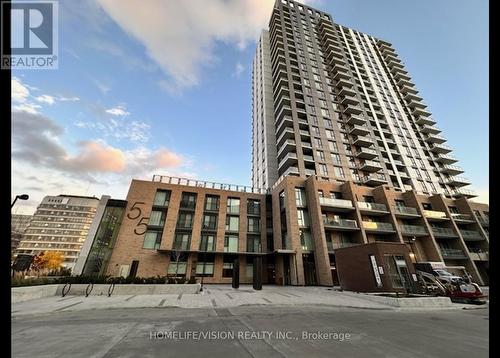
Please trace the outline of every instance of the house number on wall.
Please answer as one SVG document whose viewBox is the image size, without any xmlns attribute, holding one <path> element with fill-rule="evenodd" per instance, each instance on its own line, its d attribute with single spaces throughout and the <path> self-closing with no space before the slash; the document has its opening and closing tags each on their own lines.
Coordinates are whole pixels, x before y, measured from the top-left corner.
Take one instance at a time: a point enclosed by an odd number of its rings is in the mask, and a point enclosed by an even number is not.
<svg viewBox="0 0 500 358">
<path fill-rule="evenodd" d="M 133 220 L 139 219 L 138 224 L 137 222 L 136 227 L 133 232 L 137 235 L 142 235 L 146 232 L 149 219 L 149 217 L 146 217 L 142 216 L 141 218 L 142 213 L 142 209 L 138 206 L 146 203 L 143 202 L 134 202 L 134 203 L 131 207 L 127 215 L 127 218 Z M 138 230 L 142 225 L 143 229 L 144 230 Z"/>
</svg>

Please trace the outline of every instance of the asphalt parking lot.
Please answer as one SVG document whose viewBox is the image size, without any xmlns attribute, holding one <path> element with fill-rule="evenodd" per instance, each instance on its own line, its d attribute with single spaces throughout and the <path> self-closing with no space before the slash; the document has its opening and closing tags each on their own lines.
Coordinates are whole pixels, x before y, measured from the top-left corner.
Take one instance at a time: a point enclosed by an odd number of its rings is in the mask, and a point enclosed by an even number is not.
<svg viewBox="0 0 500 358">
<path fill-rule="evenodd" d="M 285 306 L 275 305 L 246 305 L 226 308 L 181 308 L 175 307 L 103 309 L 64 311 L 16 316 L 12 317 L 12 357 L 214 357 L 333 357 L 428 357 L 479 358 L 488 356 L 489 312 L 487 308 L 467 310 L 399 311 L 384 309 L 341 307 L 318 305 Z"/>
</svg>

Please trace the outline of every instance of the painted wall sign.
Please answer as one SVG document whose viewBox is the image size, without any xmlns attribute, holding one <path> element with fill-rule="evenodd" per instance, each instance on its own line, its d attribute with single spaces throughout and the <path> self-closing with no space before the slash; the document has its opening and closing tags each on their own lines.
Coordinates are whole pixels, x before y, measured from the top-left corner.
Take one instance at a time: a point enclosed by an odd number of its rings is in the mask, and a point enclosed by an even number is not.
<svg viewBox="0 0 500 358">
<path fill-rule="evenodd" d="M 378 266 L 374 255 L 369 255 L 371 262 L 375 278 L 377 286 L 378 287 L 382 287 L 382 284 L 380 276 L 378 269 Z"/>
</svg>

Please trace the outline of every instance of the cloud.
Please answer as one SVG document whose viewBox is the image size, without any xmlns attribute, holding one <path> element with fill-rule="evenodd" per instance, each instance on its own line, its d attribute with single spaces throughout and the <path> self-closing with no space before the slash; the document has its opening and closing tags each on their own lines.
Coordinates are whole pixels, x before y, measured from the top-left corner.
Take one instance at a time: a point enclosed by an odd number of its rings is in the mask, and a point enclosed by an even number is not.
<svg viewBox="0 0 500 358">
<path fill-rule="evenodd" d="M 217 41 L 232 44 L 241 49 L 246 47 L 248 42 L 256 40 L 261 30 L 267 27 L 274 0 L 220 0 L 204 1 L 200 0 L 182 1 L 168 1 L 152 0 L 140 3 L 130 0 L 119 1 L 105 0 L 96 0 L 115 22 L 126 32 L 141 43 L 145 48 L 147 54 L 164 72 L 169 79 L 159 83 L 162 87 L 171 91 L 180 90 L 198 85 L 203 68 L 213 63 L 216 58 L 214 51 L 214 46 Z"/>
<path fill-rule="evenodd" d="M 56 99 L 52 96 L 46 95 L 42 95 L 35 98 L 38 102 L 46 103 L 50 105 L 54 104 L 55 100 Z"/>
<path fill-rule="evenodd" d="M 245 66 L 239 62 L 238 62 L 235 67 L 235 69 L 233 73 L 233 77 L 239 78 L 242 73 L 244 72 L 245 68 Z"/>
<path fill-rule="evenodd" d="M 105 112 L 112 115 L 117 116 L 126 116 L 130 115 L 130 112 L 127 112 L 124 106 L 117 106 L 106 110 Z"/>
<path fill-rule="evenodd" d="M 129 150 L 124 150 L 112 147 L 103 141 L 82 141 L 77 144 L 78 152 L 72 155 L 60 144 L 60 136 L 65 132 L 59 125 L 49 118 L 39 114 L 34 114 L 21 111 L 12 111 L 12 130 L 13 146 L 12 157 L 26 162 L 34 166 L 42 166 L 57 169 L 69 173 L 85 173 L 89 175 L 107 173 L 126 173 L 131 176 L 144 175 L 154 170 L 168 169 L 180 167 L 185 163 L 184 158 L 180 155 L 164 148 L 152 150 L 142 146 Z"/>
<path fill-rule="evenodd" d="M 22 103 L 26 102 L 30 94 L 28 87 L 24 85 L 21 81 L 21 80 L 14 76 L 11 80 L 11 98 L 13 102 Z"/>
<path fill-rule="evenodd" d="M 93 80 L 96 86 L 100 92 L 104 95 L 106 95 L 111 89 L 111 87 L 107 84 L 101 81 L 95 79 Z"/>
</svg>

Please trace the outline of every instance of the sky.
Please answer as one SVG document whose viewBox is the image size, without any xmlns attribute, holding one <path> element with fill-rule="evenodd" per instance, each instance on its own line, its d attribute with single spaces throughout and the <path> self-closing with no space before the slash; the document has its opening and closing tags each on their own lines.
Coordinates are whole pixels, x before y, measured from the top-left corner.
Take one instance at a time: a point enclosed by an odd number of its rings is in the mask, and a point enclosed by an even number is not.
<svg viewBox="0 0 500 358">
<path fill-rule="evenodd" d="M 17 202 L 14 213 L 32 214 L 44 196 L 64 194 L 104 196 L 125 199 L 132 178 L 151 180 L 153 173 L 249 186 L 251 182 L 252 60 L 260 30 L 267 27 L 274 0 L 152 0 L 139 2 L 131 0 L 60 0 L 59 5 L 59 68 L 55 70 L 12 70 L 12 196 L 27 192 L 31 199 Z M 335 22 L 383 39 L 393 44 L 457 158 L 479 196 L 475 201 L 488 202 L 489 183 L 488 154 L 488 2 L 484 0 L 421 0 L 417 2 L 394 0 L 351 0 L 337 1 L 316 0 L 305 2 L 331 14 Z"/>
</svg>

